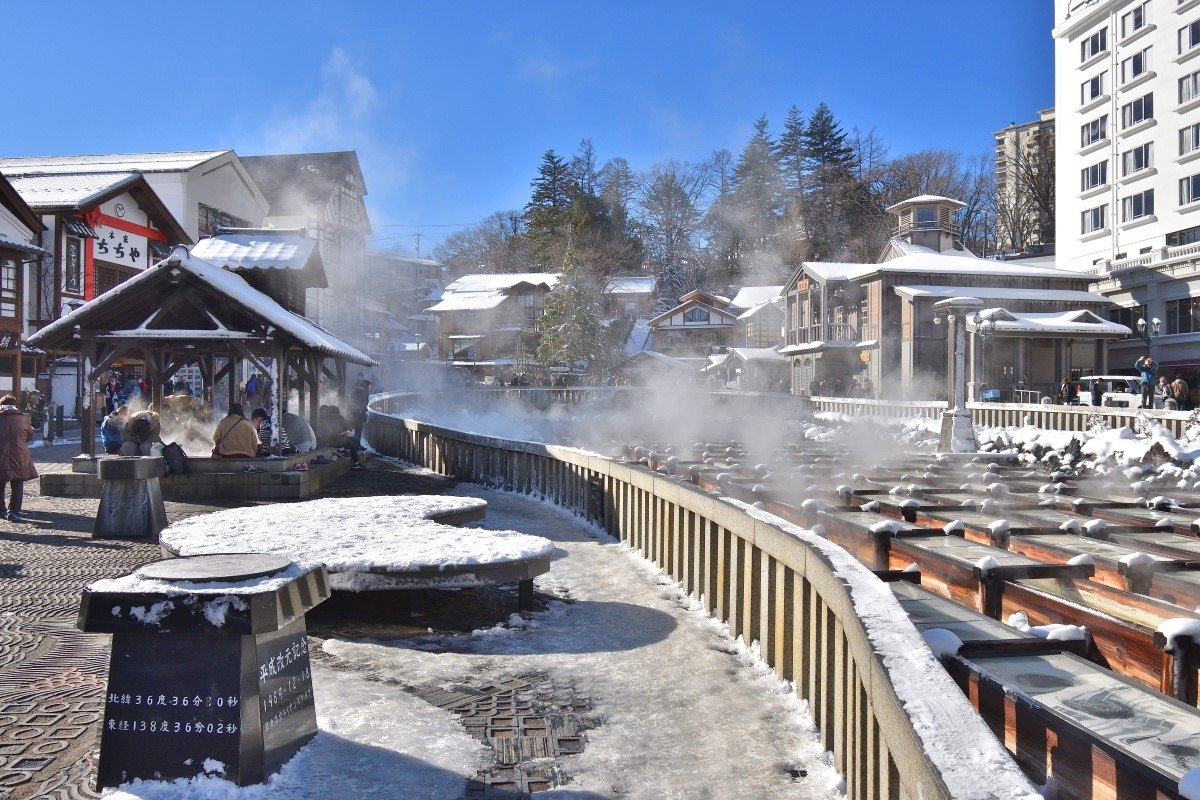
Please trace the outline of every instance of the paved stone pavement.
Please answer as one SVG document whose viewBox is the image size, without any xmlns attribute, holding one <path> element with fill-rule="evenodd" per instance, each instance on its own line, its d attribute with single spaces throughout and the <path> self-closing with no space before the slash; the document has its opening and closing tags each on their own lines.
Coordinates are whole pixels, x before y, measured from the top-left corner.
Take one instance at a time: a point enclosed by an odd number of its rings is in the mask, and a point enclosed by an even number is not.
<svg viewBox="0 0 1200 800">
<path fill-rule="evenodd" d="M 107 671 L 108 637 L 81 633 L 75 626 L 83 586 L 94 579 L 122 574 L 159 557 L 158 545 L 133 541 L 90 539 L 98 500 L 42 497 L 34 480 L 26 484 L 25 522 L 16 524 L 0 519 L 0 799 L 93 797 L 94 759 Z M 395 597 L 371 614 L 358 606 L 353 624 L 345 621 L 336 603 L 314 615 L 310 632 L 314 637 L 345 636 L 401 637 L 433 629 L 468 630 L 503 619 L 512 610 L 513 596 L 502 591 L 488 591 L 425 601 L 419 627 L 397 624 Z M 366 471 L 349 473 L 322 496 L 352 496 L 440 492 L 451 486 L 451 482 L 375 459 Z M 514 782 L 513 759 L 498 758 L 498 767 L 471 780 L 466 797 L 520 797 L 520 789 L 541 788 L 534 776 L 520 773 Z M 443 699 L 429 687 L 413 687 L 409 690 L 461 716 L 480 705 L 498 715 L 507 713 L 503 702 L 480 703 L 481 696 L 507 691 L 514 701 L 523 700 L 513 688 L 539 696 L 534 676 L 522 687 L 479 687 L 479 696 Z M 39 471 L 63 470 L 79 449 L 77 443 L 34 450 Z M 246 503 L 214 501 L 210 503 L 166 503 L 169 521 Z M 575 731 L 587 728 L 587 720 L 581 716 L 567 726 Z M 569 713 L 586 711 L 581 705 Z"/>
</svg>

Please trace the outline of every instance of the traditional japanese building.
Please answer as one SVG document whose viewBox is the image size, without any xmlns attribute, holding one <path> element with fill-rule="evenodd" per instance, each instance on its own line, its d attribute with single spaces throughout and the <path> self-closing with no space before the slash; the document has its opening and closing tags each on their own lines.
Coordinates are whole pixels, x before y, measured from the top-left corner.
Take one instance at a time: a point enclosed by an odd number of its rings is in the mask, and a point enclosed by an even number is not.
<svg viewBox="0 0 1200 800">
<path fill-rule="evenodd" d="M 310 317 L 355 345 L 370 350 L 366 292 L 362 291 L 365 274 L 365 239 L 372 231 L 364 201 L 367 190 L 357 155 L 353 150 L 332 152 L 252 156 L 241 157 L 242 162 L 269 202 L 270 210 L 263 223 L 281 228 L 304 228 L 317 242 L 328 279 L 327 288 L 311 290 L 307 305 Z"/>
<path fill-rule="evenodd" d="M 1128 327 L 1104 319 L 1109 300 L 1088 290 L 1089 276 L 1041 265 L 979 258 L 964 248 L 952 216 L 964 204 L 945 197 L 921 196 L 897 204 L 888 210 L 897 216 L 897 231 L 876 264 L 806 262 L 793 273 L 786 288 L 786 345 L 779 351 L 791 361 L 791 387 L 795 394 L 818 390 L 845 394 L 864 384 L 883 395 L 936 396 L 943 388 L 947 355 L 946 326 L 941 326 L 933 304 L 950 297 L 967 296 L 982 299 L 985 311 L 980 318 L 995 317 L 991 324 L 968 321 L 972 347 L 981 351 L 973 381 L 1004 389 L 1020 381 L 1030 386 L 1051 388 L 1061 375 L 1075 376 L 1106 368 L 1107 342 L 1130 335 Z"/>
<path fill-rule="evenodd" d="M 737 344 L 737 312 L 729 310 L 730 299 L 698 290 L 694 290 L 682 296 L 678 305 L 650 320 L 651 338 L 650 349 L 677 359 L 693 362 L 697 371 L 706 364 L 708 356 Z"/>
<path fill-rule="evenodd" d="M 35 275 L 46 251 L 32 242 L 46 228 L 40 217 L 25 203 L 7 180 L 0 176 L 0 391 L 11 391 L 19 395 L 20 390 L 34 388 L 37 365 L 33 353 L 22 354 L 22 344 L 24 337 L 24 304 L 29 275 Z M 6 389 L 3 384 L 10 379 L 11 383 Z"/>
<path fill-rule="evenodd" d="M 609 319 L 623 319 L 632 320 L 651 314 L 653 308 L 658 286 L 658 280 L 652 276 L 619 276 L 610 279 L 604 289 L 603 315 Z"/>
<path fill-rule="evenodd" d="M 440 301 L 426 310 L 435 316 L 436 356 L 455 366 L 469 370 L 480 377 L 520 374 L 541 366 L 536 359 L 536 351 L 541 338 L 540 320 L 544 312 L 547 297 L 560 278 L 559 273 L 519 273 L 515 274 L 476 274 L 463 276 L 446 286 Z"/>
</svg>

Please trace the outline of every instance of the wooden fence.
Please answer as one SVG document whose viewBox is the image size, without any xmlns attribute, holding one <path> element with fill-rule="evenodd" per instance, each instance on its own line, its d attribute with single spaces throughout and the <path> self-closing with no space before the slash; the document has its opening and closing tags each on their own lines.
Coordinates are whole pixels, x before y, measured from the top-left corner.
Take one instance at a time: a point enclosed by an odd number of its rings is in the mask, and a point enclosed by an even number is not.
<svg viewBox="0 0 1200 800">
<path fill-rule="evenodd" d="M 653 561 L 745 643 L 758 642 L 765 661 L 804 698 L 853 800 L 1029 798 L 1037 795 L 952 682 L 937 667 L 917 678 L 883 654 L 896 651 L 897 628 L 906 644 L 903 662 L 919 650 L 935 665 L 899 606 L 886 615 L 888 631 L 866 624 L 854 609 L 864 601 L 855 586 L 874 586 L 875 576 L 835 546 L 787 526 L 765 521 L 702 490 L 642 467 L 567 448 L 463 433 L 388 414 L 389 409 L 408 407 L 410 396 L 396 394 L 373 397 L 367 427 L 368 440 L 375 449 L 457 479 L 504 490 L 542 496 L 585 517 Z M 554 390 L 536 402 L 570 402 L 574 393 L 596 390 Z"/>
</svg>

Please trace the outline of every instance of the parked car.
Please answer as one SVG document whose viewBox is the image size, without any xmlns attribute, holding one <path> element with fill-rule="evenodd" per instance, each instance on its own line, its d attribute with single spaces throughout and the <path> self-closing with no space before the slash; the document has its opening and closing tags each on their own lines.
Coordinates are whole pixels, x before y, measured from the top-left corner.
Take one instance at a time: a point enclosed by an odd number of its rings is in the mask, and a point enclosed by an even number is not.
<svg viewBox="0 0 1200 800">
<path fill-rule="evenodd" d="M 1103 382 L 1102 406 L 1135 408 L 1141 405 L 1141 381 L 1138 376 L 1122 375 L 1081 376 L 1076 382 L 1079 389 L 1078 401 L 1080 405 L 1092 405 L 1092 387 L 1095 381 Z"/>
</svg>

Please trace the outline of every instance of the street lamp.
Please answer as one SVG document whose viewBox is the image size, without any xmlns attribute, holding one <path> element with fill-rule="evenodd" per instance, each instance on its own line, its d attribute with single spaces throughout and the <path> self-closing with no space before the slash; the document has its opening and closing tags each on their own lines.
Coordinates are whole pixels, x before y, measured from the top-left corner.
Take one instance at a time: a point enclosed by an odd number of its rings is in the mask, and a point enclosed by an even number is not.
<svg viewBox="0 0 1200 800">
<path fill-rule="evenodd" d="M 963 453 L 974 452 L 978 449 L 970 414 L 966 407 L 966 324 L 969 314 L 977 314 L 984 302 L 978 298 L 970 297 L 952 297 L 933 304 L 935 324 L 940 324 L 943 314 L 947 327 L 948 340 L 947 379 L 947 395 L 950 407 L 943 415 L 939 448 L 939 452 Z"/>
<path fill-rule="evenodd" d="M 995 335 L 995 322 L 990 318 L 985 318 L 977 312 L 972 315 L 971 320 L 975 327 L 974 334 L 978 339 L 982 347 L 982 373 L 986 378 L 988 374 L 988 349 L 991 338 Z M 986 387 L 987 383 L 986 379 L 979 383 L 979 385 Z"/>
<path fill-rule="evenodd" d="M 1138 318 L 1136 325 L 1138 334 L 1145 342 L 1148 349 L 1153 340 L 1161 334 L 1161 321 L 1157 318 L 1153 318 L 1149 326 L 1144 318 Z"/>
</svg>

